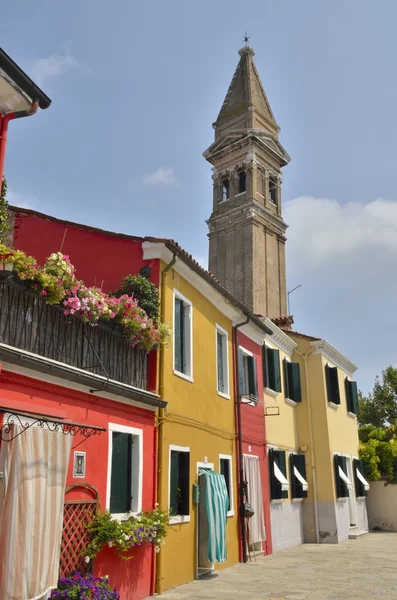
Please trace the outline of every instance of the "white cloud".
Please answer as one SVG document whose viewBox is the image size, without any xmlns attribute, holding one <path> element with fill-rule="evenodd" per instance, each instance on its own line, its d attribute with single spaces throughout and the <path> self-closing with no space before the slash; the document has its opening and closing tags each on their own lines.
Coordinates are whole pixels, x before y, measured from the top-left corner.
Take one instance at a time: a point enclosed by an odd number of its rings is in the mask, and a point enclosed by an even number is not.
<svg viewBox="0 0 397 600">
<path fill-rule="evenodd" d="M 298 253 L 303 261 L 307 261 L 312 268 L 333 260 L 341 260 L 346 261 L 347 257 L 353 257 L 359 253 L 371 251 L 378 255 L 382 253 L 397 255 L 397 203 L 381 199 L 377 199 L 364 205 L 354 202 L 342 204 L 335 200 L 304 196 L 286 203 L 284 211 L 285 220 L 291 227 L 287 231 L 290 246 L 294 245 L 294 254 Z"/>
<path fill-rule="evenodd" d="M 25 195 L 19 194 L 9 189 L 7 191 L 7 200 L 10 205 L 33 210 L 38 210 L 39 201 L 37 197 L 29 195 Z"/>
<path fill-rule="evenodd" d="M 305 196 L 286 202 L 283 213 L 284 219 L 288 223 L 286 248 L 287 254 L 288 290 L 302 283 L 301 288 L 291 295 L 291 311 L 295 319 L 294 329 L 327 339 L 360 367 L 356 377 L 360 388 L 366 391 L 371 389 L 376 374 L 395 361 L 396 355 L 394 339 L 397 335 L 396 305 L 397 289 L 397 202 L 376 199 L 365 204 L 350 202 L 343 204 L 335 200 Z"/>
<path fill-rule="evenodd" d="M 167 187 L 177 185 L 177 179 L 175 175 L 173 167 L 161 167 L 152 173 L 148 174 L 143 177 L 143 184 L 146 186 L 158 186 Z"/>
<path fill-rule="evenodd" d="M 47 79 L 51 77 L 57 77 L 62 75 L 71 69 L 79 66 L 78 62 L 73 58 L 67 45 L 62 52 L 52 54 L 46 58 L 37 59 L 32 67 L 32 72 L 33 78 L 37 83 L 38 85 L 42 85 L 45 81 Z"/>
</svg>

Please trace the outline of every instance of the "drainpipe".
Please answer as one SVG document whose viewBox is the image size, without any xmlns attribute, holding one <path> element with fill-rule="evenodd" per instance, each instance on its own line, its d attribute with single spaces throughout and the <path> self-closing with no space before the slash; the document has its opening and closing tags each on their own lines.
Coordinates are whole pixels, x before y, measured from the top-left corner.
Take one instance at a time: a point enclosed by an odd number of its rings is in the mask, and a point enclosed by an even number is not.
<svg viewBox="0 0 397 600">
<path fill-rule="evenodd" d="M 11 120 L 25 117 L 30 116 L 36 113 L 39 107 L 39 101 L 36 99 L 34 99 L 29 109 L 27 110 L 8 113 L 4 115 L 0 115 L 0 187 L 4 171 L 4 167 L 6 146 L 8 134 L 8 125 Z"/>
<path fill-rule="evenodd" d="M 319 531 L 318 503 L 315 460 L 313 424 L 309 382 L 308 369 L 308 357 L 314 350 L 313 348 L 304 354 L 296 350 L 294 351 L 303 358 L 305 367 L 305 376 L 307 395 L 308 413 L 311 456 L 312 472 L 314 508 L 314 516 L 316 532 L 316 543 L 320 544 Z"/>
<path fill-rule="evenodd" d="M 241 413 L 240 390 L 240 384 L 238 368 L 239 363 L 238 329 L 248 323 L 253 313 L 249 313 L 246 320 L 234 326 L 233 331 L 234 332 L 236 373 L 236 383 L 235 387 L 236 391 L 237 432 L 238 453 L 239 467 L 239 505 L 242 548 L 243 563 L 247 562 L 246 534 L 245 525 L 244 502 L 244 487 L 243 483 L 244 479 L 243 466 L 243 455 L 241 429 Z"/>
<path fill-rule="evenodd" d="M 158 412 L 157 441 L 157 487 L 158 493 L 157 500 L 161 508 L 163 508 L 163 468 L 162 468 L 164 452 L 163 430 L 164 414 L 164 409 L 160 408 Z M 165 322 L 165 288 L 166 276 L 169 270 L 173 267 L 177 260 L 177 256 L 174 254 L 172 260 L 162 269 L 161 276 L 161 294 L 160 298 L 161 306 L 161 321 Z M 152 573 L 152 587 L 157 594 L 161 594 L 163 590 L 162 579 L 162 569 L 161 552 L 156 554 L 156 573 Z M 159 395 L 162 399 L 164 395 L 165 362 L 164 357 L 165 348 L 161 345 L 159 353 Z M 153 562 L 153 572 L 154 570 L 154 560 Z"/>
</svg>

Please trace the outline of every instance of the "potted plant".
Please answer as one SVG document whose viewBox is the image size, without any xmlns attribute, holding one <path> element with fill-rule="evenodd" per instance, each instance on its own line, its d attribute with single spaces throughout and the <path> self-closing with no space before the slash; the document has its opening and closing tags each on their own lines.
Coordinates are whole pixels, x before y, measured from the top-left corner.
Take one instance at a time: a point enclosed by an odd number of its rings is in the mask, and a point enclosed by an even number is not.
<svg viewBox="0 0 397 600">
<path fill-rule="evenodd" d="M 83 575 L 75 571 L 70 577 L 60 579 L 58 583 L 58 587 L 51 592 L 50 599 L 62 600 L 85 600 L 89 598 L 101 600 L 119 600 L 119 593 L 110 585 L 108 577 L 95 577 L 91 574 Z"/>
</svg>

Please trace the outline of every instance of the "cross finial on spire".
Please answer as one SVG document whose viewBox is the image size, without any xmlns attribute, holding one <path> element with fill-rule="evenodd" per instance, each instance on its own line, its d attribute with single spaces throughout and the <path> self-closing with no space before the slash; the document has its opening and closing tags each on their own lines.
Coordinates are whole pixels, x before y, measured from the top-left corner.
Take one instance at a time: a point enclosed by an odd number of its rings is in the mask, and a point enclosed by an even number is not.
<svg viewBox="0 0 397 600">
<path fill-rule="evenodd" d="M 245 31 L 245 35 L 243 39 L 243 42 L 245 42 L 245 45 L 248 46 L 249 40 L 251 36 L 248 36 L 247 31 Z"/>
</svg>

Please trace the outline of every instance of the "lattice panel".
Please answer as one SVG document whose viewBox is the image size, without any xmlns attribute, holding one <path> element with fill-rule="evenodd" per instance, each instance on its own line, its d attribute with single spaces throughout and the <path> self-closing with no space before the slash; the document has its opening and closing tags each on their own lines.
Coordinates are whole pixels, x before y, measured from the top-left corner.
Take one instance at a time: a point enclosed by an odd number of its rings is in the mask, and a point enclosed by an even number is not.
<svg viewBox="0 0 397 600">
<path fill-rule="evenodd" d="M 63 533 L 62 536 L 60 560 L 60 577 L 67 577 L 75 570 L 83 574 L 87 574 L 91 569 L 91 562 L 87 564 L 81 554 L 89 542 L 89 536 L 85 529 L 84 524 L 90 522 L 96 513 L 97 501 L 90 501 L 86 502 L 74 501 L 76 502 L 65 503 L 64 508 Z"/>
</svg>

